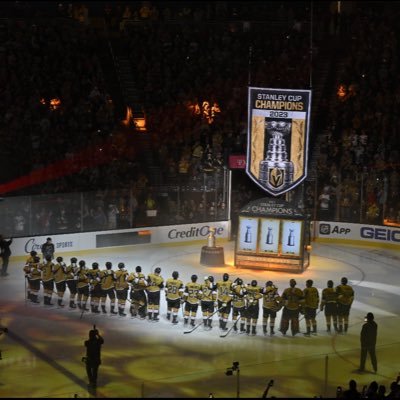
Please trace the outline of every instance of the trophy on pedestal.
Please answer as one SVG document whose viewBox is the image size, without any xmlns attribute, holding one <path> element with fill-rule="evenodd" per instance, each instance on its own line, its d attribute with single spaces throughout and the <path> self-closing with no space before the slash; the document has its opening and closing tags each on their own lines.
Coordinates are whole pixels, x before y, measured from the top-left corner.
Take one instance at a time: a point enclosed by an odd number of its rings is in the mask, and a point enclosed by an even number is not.
<svg viewBox="0 0 400 400">
<path fill-rule="evenodd" d="M 210 247 L 215 248 L 216 246 L 216 240 L 215 235 L 216 229 L 210 226 L 209 231 L 207 246 Z"/>
</svg>

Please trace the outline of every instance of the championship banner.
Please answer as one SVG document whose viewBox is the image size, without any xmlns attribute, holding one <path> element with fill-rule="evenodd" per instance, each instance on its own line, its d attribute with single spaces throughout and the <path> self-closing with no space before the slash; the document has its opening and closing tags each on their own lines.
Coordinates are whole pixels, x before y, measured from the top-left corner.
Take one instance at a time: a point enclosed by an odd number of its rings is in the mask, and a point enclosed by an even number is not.
<svg viewBox="0 0 400 400">
<path fill-rule="evenodd" d="M 246 172 L 255 183 L 271 195 L 278 196 L 294 188 L 306 178 L 307 170 L 309 125 L 311 102 L 311 90 L 276 89 L 249 87 L 248 120 L 248 135 Z"/>
</svg>

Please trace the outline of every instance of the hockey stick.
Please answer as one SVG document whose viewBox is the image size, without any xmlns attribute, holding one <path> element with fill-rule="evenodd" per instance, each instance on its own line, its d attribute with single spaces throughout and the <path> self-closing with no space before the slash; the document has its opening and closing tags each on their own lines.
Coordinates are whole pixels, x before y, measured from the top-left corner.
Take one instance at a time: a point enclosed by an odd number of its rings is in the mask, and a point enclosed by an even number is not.
<svg viewBox="0 0 400 400">
<path fill-rule="evenodd" d="M 235 327 L 242 317 L 241 314 L 240 316 L 235 322 L 227 331 L 225 334 L 219 336 L 222 338 L 226 337 L 232 330 Z"/>
<path fill-rule="evenodd" d="M 200 323 L 195 326 L 195 327 L 188 331 L 185 331 L 182 333 L 187 334 L 193 332 L 195 330 L 204 323 L 204 318 Z M 225 307 L 222 307 L 220 308 L 215 311 L 210 315 L 205 319 L 208 320 L 214 315 Z"/>
</svg>

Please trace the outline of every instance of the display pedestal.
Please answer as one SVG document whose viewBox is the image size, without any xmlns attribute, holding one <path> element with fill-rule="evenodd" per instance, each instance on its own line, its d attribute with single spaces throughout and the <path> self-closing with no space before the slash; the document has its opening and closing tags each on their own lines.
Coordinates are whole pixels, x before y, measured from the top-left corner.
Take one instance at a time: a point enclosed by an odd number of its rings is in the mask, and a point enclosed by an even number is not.
<svg viewBox="0 0 400 400">
<path fill-rule="evenodd" d="M 200 264 L 205 265 L 223 265 L 225 264 L 224 259 L 224 251 L 223 247 L 215 247 L 203 246 L 201 250 L 201 253 Z"/>
</svg>

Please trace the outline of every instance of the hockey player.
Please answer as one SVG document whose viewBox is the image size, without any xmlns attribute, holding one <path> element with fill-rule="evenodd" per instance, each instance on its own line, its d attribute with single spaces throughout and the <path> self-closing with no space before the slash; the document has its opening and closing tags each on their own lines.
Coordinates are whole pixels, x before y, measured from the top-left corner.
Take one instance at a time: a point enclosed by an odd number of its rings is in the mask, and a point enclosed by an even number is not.
<svg viewBox="0 0 400 400">
<path fill-rule="evenodd" d="M 281 309 L 281 298 L 278 292 L 277 288 L 272 281 L 267 281 L 264 288 L 262 289 L 263 301 L 263 332 L 265 336 L 267 333 L 268 318 L 269 320 L 270 334 L 272 337 L 275 333 L 274 329 L 277 312 Z"/>
<path fill-rule="evenodd" d="M 115 287 L 114 289 L 115 275 L 112 269 L 112 262 L 106 262 L 106 269 L 101 271 L 100 275 L 101 281 L 101 287 L 102 291 L 101 300 L 101 308 L 103 313 L 105 314 L 107 313 L 106 309 L 106 305 L 107 295 L 110 299 L 110 313 L 115 316 L 117 313 L 115 310 Z"/>
<path fill-rule="evenodd" d="M 77 298 L 78 308 L 84 311 L 90 311 L 86 306 L 89 295 L 89 285 L 90 279 L 87 274 L 86 264 L 84 260 L 80 260 L 78 264 L 79 266 L 76 274 L 77 276 L 77 294 L 78 292 Z"/>
<path fill-rule="evenodd" d="M 56 258 L 56 262 L 57 263 L 53 264 L 52 270 L 54 278 L 55 285 L 57 290 L 58 298 L 58 306 L 60 307 L 64 307 L 64 304 L 62 302 L 64 294 L 66 289 L 66 285 L 65 270 L 66 266 L 63 260 L 63 257 L 60 256 Z"/>
<path fill-rule="evenodd" d="M 32 251 L 31 250 L 30 255 L 26 261 L 26 262 L 23 269 L 25 274 L 25 279 L 26 279 L 28 283 L 27 292 L 27 298 L 32 301 L 32 286 L 30 281 L 31 277 L 31 266 L 34 262 L 34 258 L 37 254 L 37 252 L 36 251 Z"/>
<path fill-rule="evenodd" d="M 172 274 L 172 278 L 168 278 L 166 281 L 166 289 L 167 311 L 167 319 L 170 320 L 172 315 L 172 324 L 178 324 L 178 313 L 180 306 L 184 290 L 183 283 L 179 278 L 179 274 L 176 270 Z"/>
<path fill-rule="evenodd" d="M 92 263 L 92 269 L 87 270 L 87 275 L 89 279 L 90 300 L 91 312 L 96 314 L 100 313 L 99 308 L 100 299 L 102 295 L 101 282 L 101 273 L 99 269 L 99 264 L 96 262 Z"/>
<path fill-rule="evenodd" d="M 204 279 L 204 284 L 201 285 L 201 306 L 203 317 L 203 321 L 204 327 L 209 327 L 207 328 L 212 329 L 212 316 L 214 312 L 214 305 L 217 298 L 217 294 L 213 276 L 206 276 Z"/>
<path fill-rule="evenodd" d="M 66 267 L 65 272 L 66 283 L 70 292 L 70 294 L 69 307 L 72 309 L 76 308 L 75 302 L 75 298 L 77 293 L 77 275 L 76 275 L 78 270 L 77 263 L 77 258 L 73 257 L 70 259 L 70 263 L 71 264 Z"/>
<path fill-rule="evenodd" d="M 219 321 L 220 327 L 223 331 L 227 330 L 227 323 L 231 309 L 233 295 L 232 290 L 232 282 L 229 278 L 229 274 L 225 273 L 224 272 L 222 281 L 218 281 L 216 284 L 217 292 L 217 300 L 218 302 L 217 306 L 220 311 L 219 316 Z"/>
<path fill-rule="evenodd" d="M 232 301 L 233 311 L 232 310 L 233 318 L 232 316 L 233 324 L 233 328 L 236 333 L 238 331 L 237 322 L 240 314 L 240 333 L 246 333 L 245 327 L 246 321 L 246 307 L 245 298 L 247 291 L 242 279 L 236 278 L 232 285 L 232 289 L 233 295 Z"/>
<path fill-rule="evenodd" d="M 183 296 L 183 301 L 185 302 L 184 315 L 184 324 L 187 325 L 190 316 L 191 322 L 191 326 L 195 326 L 195 321 L 199 304 L 199 300 L 201 292 L 201 284 L 197 282 L 198 276 L 193 274 L 191 277 L 191 282 L 186 284 Z"/>
<path fill-rule="evenodd" d="M 250 285 L 248 284 L 246 288 L 247 293 L 246 294 L 246 332 L 248 336 L 250 333 L 250 326 L 251 328 L 251 334 L 256 336 L 256 329 L 259 313 L 259 299 L 262 298 L 261 288 L 258 284 L 256 280 L 252 280 Z"/>
<path fill-rule="evenodd" d="M 42 274 L 40 268 L 40 257 L 38 256 L 34 256 L 33 258 L 33 262 L 29 264 L 30 266 L 30 273 L 31 297 L 31 301 L 34 303 L 39 303 L 38 296 L 40 289 L 41 276 Z"/>
<path fill-rule="evenodd" d="M 147 279 L 148 283 L 147 291 L 148 301 L 148 316 L 149 320 L 155 321 L 159 321 L 160 297 L 160 293 L 164 286 L 164 280 L 161 276 L 161 267 L 156 267 L 153 273 L 149 274 Z"/>
<path fill-rule="evenodd" d="M 130 298 L 132 303 L 130 308 L 131 316 L 134 317 L 138 314 L 141 319 L 145 319 L 147 311 L 147 299 L 145 289 L 147 288 L 148 284 L 145 276 L 142 272 L 141 266 L 137 266 L 134 273 L 130 274 L 127 279 L 131 286 Z"/>
<path fill-rule="evenodd" d="M 313 280 L 309 279 L 306 282 L 306 287 L 303 291 L 304 300 L 303 307 L 304 314 L 306 323 L 306 332 L 304 335 L 309 337 L 311 333 L 311 326 L 312 328 L 312 333 L 316 335 L 317 333 L 316 311 L 319 306 L 319 293 L 317 288 L 313 287 Z"/>
<path fill-rule="evenodd" d="M 336 287 L 336 291 L 338 296 L 337 302 L 338 306 L 338 321 L 339 325 L 338 332 L 341 333 L 347 333 L 348 328 L 349 318 L 350 309 L 354 299 L 354 291 L 352 287 L 348 284 L 348 280 L 346 277 L 342 277 L 340 285 Z"/>
<path fill-rule="evenodd" d="M 302 290 L 296 287 L 296 283 L 295 279 L 290 279 L 290 287 L 285 289 L 282 295 L 283 304 L 284 304 L 281 320 L 280 330 L 284 337 L 289 327 L 290 322 L 291 328 L 292 336 L 295 336 L 299 331 L 299 312 L 304 298 Z"/>
<path fill-rule="evenodd" d="M 320 311 L 324 311 L 326 322 L 327 332 L 331 332 L 331 321 L 333 321 L 334 328 L 335 332 L 338 332 L 337 308 L 337 298 L 338 296 L 336 291 L 333 286 L 334 284 L 332 280 L 327 280 L 327 287 L 323 289 L 321 298 Z"/>
<path fill-rule="evenodd" d="M 54 288 L 54 279 L 52 270 L 53 268 L 52 257 L 49 255 L 47 255 L 45 261 L 40 264 L 40 269 L 42 273 L 42 278 L 44 293 L 44 304 L 47 305 L 53 305 L 53 303 L 51 303 L 51 299 Z"/>
<path fill-rule="evenodd" d="M 118 312 L 120 316 L 127 316 L 124 312 L 128 293 L 129 285 L 127 279 L 129 274 L 125 267 L 124 263 L 120 262 L 118 265 L 118 269 L 115 273 L 116 280 L 115 283 L 116 296 L 118 301 Z"/>
</svg>

